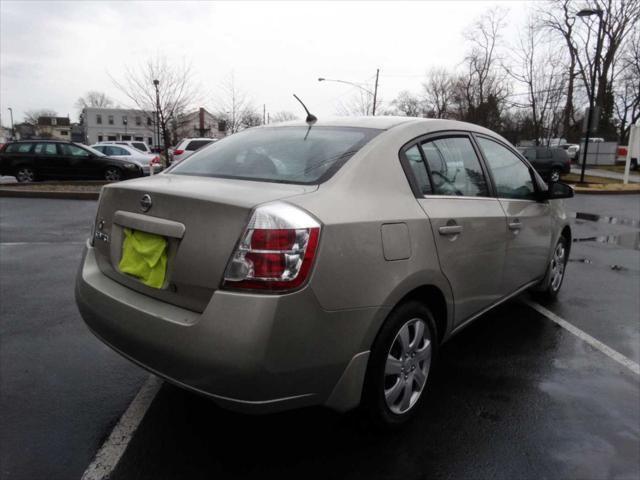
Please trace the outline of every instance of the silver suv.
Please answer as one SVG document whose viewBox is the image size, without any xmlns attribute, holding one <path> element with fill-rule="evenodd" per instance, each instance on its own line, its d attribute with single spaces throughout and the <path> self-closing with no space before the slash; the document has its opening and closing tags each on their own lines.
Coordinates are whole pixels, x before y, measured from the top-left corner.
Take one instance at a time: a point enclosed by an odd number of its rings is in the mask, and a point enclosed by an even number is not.
<svg viewBox="0 0 640 480">
<path fill-rule="evenodd" d="M 547 186 L 511 144 L 488 129 L 461 122 L 400 117 L 341 118 L 309 125 L 299 122 L 250 129 L 207 146 L 157 176 L 106 185 L 102 192 L 92 235 L 87 243 L 76 285 L 76 301 L 89 328 L 108 345 L 141 366 L 175 384 L 208 396 L 223 407 L 249 412 L 268 412 L 318 404 L 344 412 L 359 405 L 380 425 L 399 425 L 411 417 L 422 399 L 439 346 L 487 310 L 532 287 L 553 298 L 560 290 L 571 243 L 571 232 L 560 199 L 572 196 L 571 188 L 559 182 Z"/>
</svg>

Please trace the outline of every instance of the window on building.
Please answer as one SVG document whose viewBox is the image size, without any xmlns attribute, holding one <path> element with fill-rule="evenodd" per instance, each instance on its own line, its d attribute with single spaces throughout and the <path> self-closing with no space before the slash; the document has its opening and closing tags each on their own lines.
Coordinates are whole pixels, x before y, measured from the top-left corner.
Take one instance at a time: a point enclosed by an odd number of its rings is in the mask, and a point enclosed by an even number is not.
<svg viewBox="0 0 640 480">
<path fill-rule="evenodd" d="M 141 126 L 142 122 L 141 118 L 140 116 L 136 116 L 135 118 L 135 122 L 136 126 Z"/>
<path fill-rule="evenodd" d="M 70 133 L 66 130 L 61 130 L 60 133 L 62 136 L 68 136 L 68 133 Z"/>
<path fill-rule="evenodd" d="M 113 125 L 114 123 L 114 117 L 113 115 L 109 115 L 108 118 L 108 123 L 109 125 Z"/>
<path fill-rule="evenodd" d="M 121 140 L 126 141 L 130 141 L 132 139 L 131 135 L 121 135 Z"/>
<path fill-rule="evenodd" d="M 152 137 L 148 137 L 148 143 L 149 145 L 153 145 L 153 141 Z"/>
<path fill-rule="evenodd" d="M 102 142 L 103 140 L 103 136 L 101 135 L 99 135 L 97 136 L 98 142 Z"/>
<path fill-rule="evenodd" d="M 102 124 L 102 116 L 101 114 L 97 114 L 96 117 L 96 123 L 98 124 Z"/>
<path fill-rule="evenodd" d="M 117 139 L 115 135 L 113 136 L 112 137 L 111 135 L 107 137 L 108 141 L 116 141 Z"/>
<path fill-rule="evenodd" d="M 53 126 L 57 125 L 57 119 L 55 118 L 51 118 L 51 125 Z"/>
<path fill-rule="evenodd" d="M 124 116 L 122 116 L 122 123 L 123 125 L 127 125 L 128 124 L 128 120 L 126 115 Z"/>
<path fill-rule="evenodd" d="M 147 117 L 147 124 L 149 127 L 152 123 L 151 118 L 149 117 Z"/>
<path fill-rule="evenodd" d="M 143 142 L 144 140 L 144 138 L 140 136 L 135 136 L 134 139 L 136 141 Z"/>
</svg>

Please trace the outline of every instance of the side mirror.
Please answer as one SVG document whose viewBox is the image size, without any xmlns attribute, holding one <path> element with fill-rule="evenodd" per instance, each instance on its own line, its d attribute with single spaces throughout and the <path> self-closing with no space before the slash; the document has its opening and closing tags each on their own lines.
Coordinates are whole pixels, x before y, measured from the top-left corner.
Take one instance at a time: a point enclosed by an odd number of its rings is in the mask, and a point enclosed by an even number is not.
<svg viewBox="0 0 640 480">
<path fill-rule="evenodd" d="M 548 190 L 544 194 L 545 199 L 557 199 L 572 198 L 574 195 L 574 190 L 570 185 L 560 182 L 549 183 Z"/>
</svg>

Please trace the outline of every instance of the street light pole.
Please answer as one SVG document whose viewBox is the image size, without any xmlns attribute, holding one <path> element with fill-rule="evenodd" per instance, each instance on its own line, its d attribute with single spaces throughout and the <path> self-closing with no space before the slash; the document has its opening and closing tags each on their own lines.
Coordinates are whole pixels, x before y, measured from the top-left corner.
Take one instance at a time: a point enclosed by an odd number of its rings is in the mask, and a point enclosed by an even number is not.
<svg viewBox="0 0 640 480">
<path fill-rule="evenodd" d="M 8 107 L 9 113 L 10 111 L 11 125 L 11 132 L 12 140 L 16 139 L 15 138 L 15 134 L 14 125 L 12 108 L 10 107 Z"/>
<path fill-rule="evenodd" d="M 325 81 L 342 83 L 350 85 L 360 89 L 373 97 L 373 102 L 372 115 L 375 116 L 376 108 L 379 74 L 379 69 L 377 69 L 376 74 L 375 86 L 373 92 L 365 88 L 361 85 L 357 83 L 343 80 L 335 79 L 330 79 L 322 77 L 318 78 L 319 82 Z"/>
<path fill-rule="evenodd" d="M 158 147 L 160 147 L 160 112 L 159 89 L 159 82 L 156 78 L 153 82 L 155 87 L 156 95 L 156 128 Z"/>
<path fill-rule="evenodd" d="M 584 183 L 585 170 L 586 166 L 588 148 L 593 119 L 593 114 L 596 90 L 595 87 L 597 73 L 599 69 L 599 63 L 602 45 L 601 37 L 603 10 L 599 9 L 583 9 L 578 12 L 576 16 L 583 17 L 597 15 L 599 19 L 597 40 L 596 49 L 596 55 L 594 61 L 594 67 L 591 73 L 591 89 L 589 93 L 589 107 L 587 117 L 587 125 L 585 137 L 585 144 L 583 154 L 583 159 L 581 168 L 580 183 Z"/>
</svg>

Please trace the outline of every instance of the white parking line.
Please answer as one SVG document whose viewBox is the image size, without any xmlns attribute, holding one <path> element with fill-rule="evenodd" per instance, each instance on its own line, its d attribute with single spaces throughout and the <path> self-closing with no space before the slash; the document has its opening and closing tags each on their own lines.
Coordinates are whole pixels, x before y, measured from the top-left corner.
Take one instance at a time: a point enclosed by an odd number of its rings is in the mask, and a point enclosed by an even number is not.
<svg viewBox="0 0 640 480">
<path fill-rule="evenodd" d="M 104 480 L 111 474 L 127 447 L 132 437 L 160 388 L 162 384 L 162 380 L 155 376 L 151 375 L 141 388 L 112 431 L 108 439 L 102 446 L 82 476 L 82 480 Z"/>
<path fill-rule="evenodd" d="M 609 347 L 603 343 L 588 334 L 547 309 L 541 305 L 528 299 L 521 299 L 524 303 L 579 338 L 636 374 L 640 376 L 640 365 L 627 357 Z"/>
<path fill-rule="evenodd" d="M 36 245 L 50 245 L 54 244 L 75 245 L 84 245 L 86 242 L 66 242 L 63 240 L 58 241 L 40 242 L 0 242 L 0 246 L 13 246 Z"/>
</svg>

